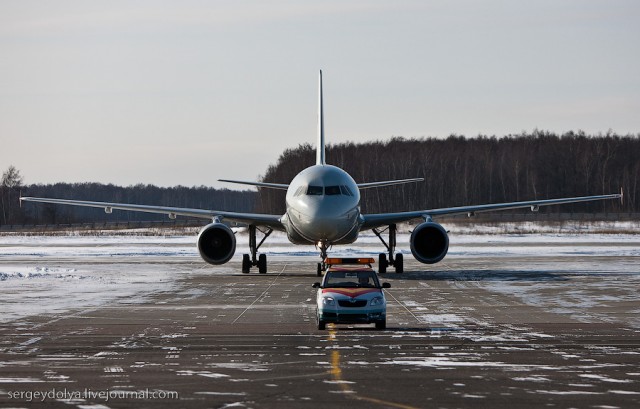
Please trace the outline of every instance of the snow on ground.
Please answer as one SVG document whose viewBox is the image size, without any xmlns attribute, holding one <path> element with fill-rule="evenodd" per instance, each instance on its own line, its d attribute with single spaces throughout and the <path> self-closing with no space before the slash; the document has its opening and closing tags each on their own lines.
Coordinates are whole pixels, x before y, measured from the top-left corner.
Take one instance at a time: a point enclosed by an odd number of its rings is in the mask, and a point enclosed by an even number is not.
<svg viewBox="0 0 640 409">
<path fill-rule="evenodd" d="M 537 222 L 533 221 L 511 222 L 485 222 L 475 223 L 470 221 L 464 222 L 442 223 L 444 225 L 450 226 L 451 230 L 461 234 L 521 234 L 544 233 L 578 234 L 582 233 L 593 234 L 614 234 L 619 233 L 636 234 L 640 233 L 640 220 L 630 221 L 589 221 L 568 220 L 564 221 L 557 221 Z"/>
<path fill-rule="evenodd" d="M 93 308 L 115 300 L 119 302 L 132 304 L 144 302 L 148 296 L 161 291 L 171 291 L 175 286 L 174 278 L 166 271 L 158 271 L 151 266 L 139 265 L 135 266 L 135 274 L 130 274 L 126 265 L 114 264 L 110 266 L 100 265 L 76 268 L 65 266 L 59 266 L 58 262 L 49 263 L 43 260 L 35 262 L 26 262 L 22 265 L 12 263 L 0 264 L 0 288 L 3 295 L 0 301 L 0 322 L 6 322 L 27 316 L 45 314 L 58 314 L 71 310 Z"/>
<path fill-rule="evenodd" d="M 104 232 L 97 236 L 71 234 L 64 236 L 0 235 L 0 290 L 4 296 L 0 299 L 0 321 L 10 321 L 20 317 L 41 314 L 54 314 L 80 308 L 92 308 L 109 302 L 140 303 L 156 292 L 176 291 L 180 275 L 193 274 L 200 266 L 210 274 L 234 272 L 230 266 L 209 266 L 200 260 L 196 244 L 196 235 L 149 236 L 145 233 L 107 236 Z M 574 257 L 576 267 L 593 256 L 640 257 L 640 235 L 630 234 L 541 233 L 531 234 L 500 234 L 495 230 L 490 234 L 469 234 L 453 224 L 450 230 L 450 249 L 445 261 L 463 258 L 500 257 L 505 263 L 511 258 L 527 257 L 532 262 L 520 267 L 523 271 L 536 270 L 536 258 L 542 261 L 551 256 Z M 305 262 L 319 260 L 319 252 L 312 246 L 296 246 L 289 243 L 284 233 L 277 232 L 268 238 L 261 250 L 267 253 L 271 260 L 296 257 Z M 356 243 L 331 249 L 331 256 L 375 256 L 384 249 L 377 237 L 370 232 L 365 232 Z M 244 253 L 248 253 L 248 238 L 245 232 L 239 232 L 234 260 L 239 261 Z M 410 257 L 409 234 L 406 228 L 398 236 L 398 249 Z M 193 258 L 195 267 L 185 271 L 171 265 L 170 260 L 176 258 Z M 518 287 L 505 282 L 495 283 L 493 290 L 498 292 L 507 291 L 518 295 Z M 615 270 L 637 272 L 635 263 L 617 263 Z M 565 300 L 566 304 L 557 304 L 558 310 L 572 304 L 573 300 Z M 532 295 L 528 288 L 521 297 Z"/>
<path fill-rule="evenodd" d="M 581 256 L 592 254 L 605 254 L 611 256 L 640 256 L 640 235 L 630 234 L 572 234 L 550 233 L 528 234 L 461 234 L 451 229 L 448 257 L 488 256 L 497 257 L 550 255 Z M 85 236 L 15 236 L 0 236 L 0 257 L 13 256 L 37 258 L 56 257 L 200 257 L 196 245 L 197 236 L 101 236 L 97 237 Z M 272 256 L 307 256 L 318 258 L 320 254 L 313 245 L 294 245 L 289 242 L 284 233 L 274 232 L 260 249 Z M 330 250 L 330 255 L 337 256 L 362 255 L 375 255 L 385 250 L 378 238 L 370 232 L 364 232 L 355 244 L 336 246 Z M 248 236 L 244 233 L 238 233 L 235 259 L 240 260 L 243 253 L 249 253 Z M 398 250 L 406 254 L 410 254 L 409 233 L 399 233 L 397 237 Z"/>
</svg>

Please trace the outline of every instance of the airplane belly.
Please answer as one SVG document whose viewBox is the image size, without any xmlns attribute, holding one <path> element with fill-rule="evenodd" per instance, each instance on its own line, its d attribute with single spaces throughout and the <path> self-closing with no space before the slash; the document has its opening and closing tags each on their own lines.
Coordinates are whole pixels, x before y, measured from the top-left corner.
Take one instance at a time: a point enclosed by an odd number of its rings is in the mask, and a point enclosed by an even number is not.
<svg viewBox="0 0 640 409">
<path fill-rule="evenodd" d="M 354 226 L 354 228 L 343 237 L 337 241 L 333 242 L 333 244 L 349 244 L 354 243 L 357 239 L 358 238 L 360 229 L 359 230 L 358 226 Z"/>
</svg>

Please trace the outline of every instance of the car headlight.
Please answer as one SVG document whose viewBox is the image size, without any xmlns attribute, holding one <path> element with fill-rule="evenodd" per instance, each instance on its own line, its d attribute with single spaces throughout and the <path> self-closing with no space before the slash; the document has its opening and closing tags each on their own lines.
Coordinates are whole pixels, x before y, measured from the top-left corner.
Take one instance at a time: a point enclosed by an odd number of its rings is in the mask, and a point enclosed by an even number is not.
<svg viewBox="0 0 640 409">
<path fill-rule="evenodd" d="M 322 301 L 324 306 L 334 306 L 335 304 L 335 299 L 331 297 L 323 297 Z"/>
<path fill-rule="evenodd" d="M 375 297 L 371 299 L 370 305 L 372 306 L 383 305 L 384 303 L 384 301 L 382 297 Z"/>
</svg>

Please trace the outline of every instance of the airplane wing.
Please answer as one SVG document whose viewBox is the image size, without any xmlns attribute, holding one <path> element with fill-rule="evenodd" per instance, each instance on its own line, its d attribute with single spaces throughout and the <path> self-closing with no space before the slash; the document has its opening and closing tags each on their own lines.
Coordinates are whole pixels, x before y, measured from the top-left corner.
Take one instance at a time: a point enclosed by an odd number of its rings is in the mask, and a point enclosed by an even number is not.
<svg viewBox="0 0 640 409">
<path fill-rule="evenodd" d="M 218 179 L 218 181 L 222 182 L 240 184 L 260 187 L 276 189 L 287 190 L 289 186 L 288 184 L 269 183 L 263 182 L 241 181 L 234 180 Z"/>
<path fill-rule="evenodd" d="M 408 183 L 419 182 L 424 181 L 424 178 L 413 178 L 411 179 L 407 179 L 395 180 L 375 182 L 362 183 L 358 183 L 357 185 L 359 189 L 364 189 L 380 187 L 396 185 Z"/>
<path fill-rule="evenodd" d="M 106 213 L 111 213 L 113 209 L 120 210 L 142 212 L 160 214 L 166 214 L 171 218 L 178 216 L 187 216 L 206 219 L 212 219 L 216 217 L 235 222 L 265 226 L 279 230 L 283 230 L 284 228 L 281 222 L 281 215 L 277 215 L 244 213 L 210 210 L 173 207 L 156 206 L 129 204 L 86 201 L 48 198 L 26 197 L 20 197 L 21 201 L 37 202 L 87 207 L 103 208 Z"/>
<path fill-rule="evenodd" d="M 484 212 L 524 208 L 531 208 L 532 211 L 536 211 L 541 206 L 604 200 L 615 199 L 623 199 L 622 189 L 619 194 L 566 198 L 541 200 L 516 202 L 445 208 L 405 212 L 376 214 L 362 215 L 364 221 L 361 229 L 364 230 L 386 225 L 404 222 L 412 219 L 421 218 L 427 219 L 431 217 L 446 215 L 465 214 L 472 214 Z"/>
</svg>

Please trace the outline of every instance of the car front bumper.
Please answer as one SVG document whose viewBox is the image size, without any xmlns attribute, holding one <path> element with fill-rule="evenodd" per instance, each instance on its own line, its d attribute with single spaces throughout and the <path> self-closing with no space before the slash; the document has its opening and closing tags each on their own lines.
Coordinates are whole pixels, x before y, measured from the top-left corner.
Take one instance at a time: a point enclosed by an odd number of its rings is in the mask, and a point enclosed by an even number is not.
<svg viewBox="0 0 640 409">
<path fill-rule="evenodd" d="M 328 323 L 374 323 L 384 321 L 386 318 L 386 311 L 382 310 L 351 311 L 336 310 L 318 310 L 318 320 Z"/>
</svg>

